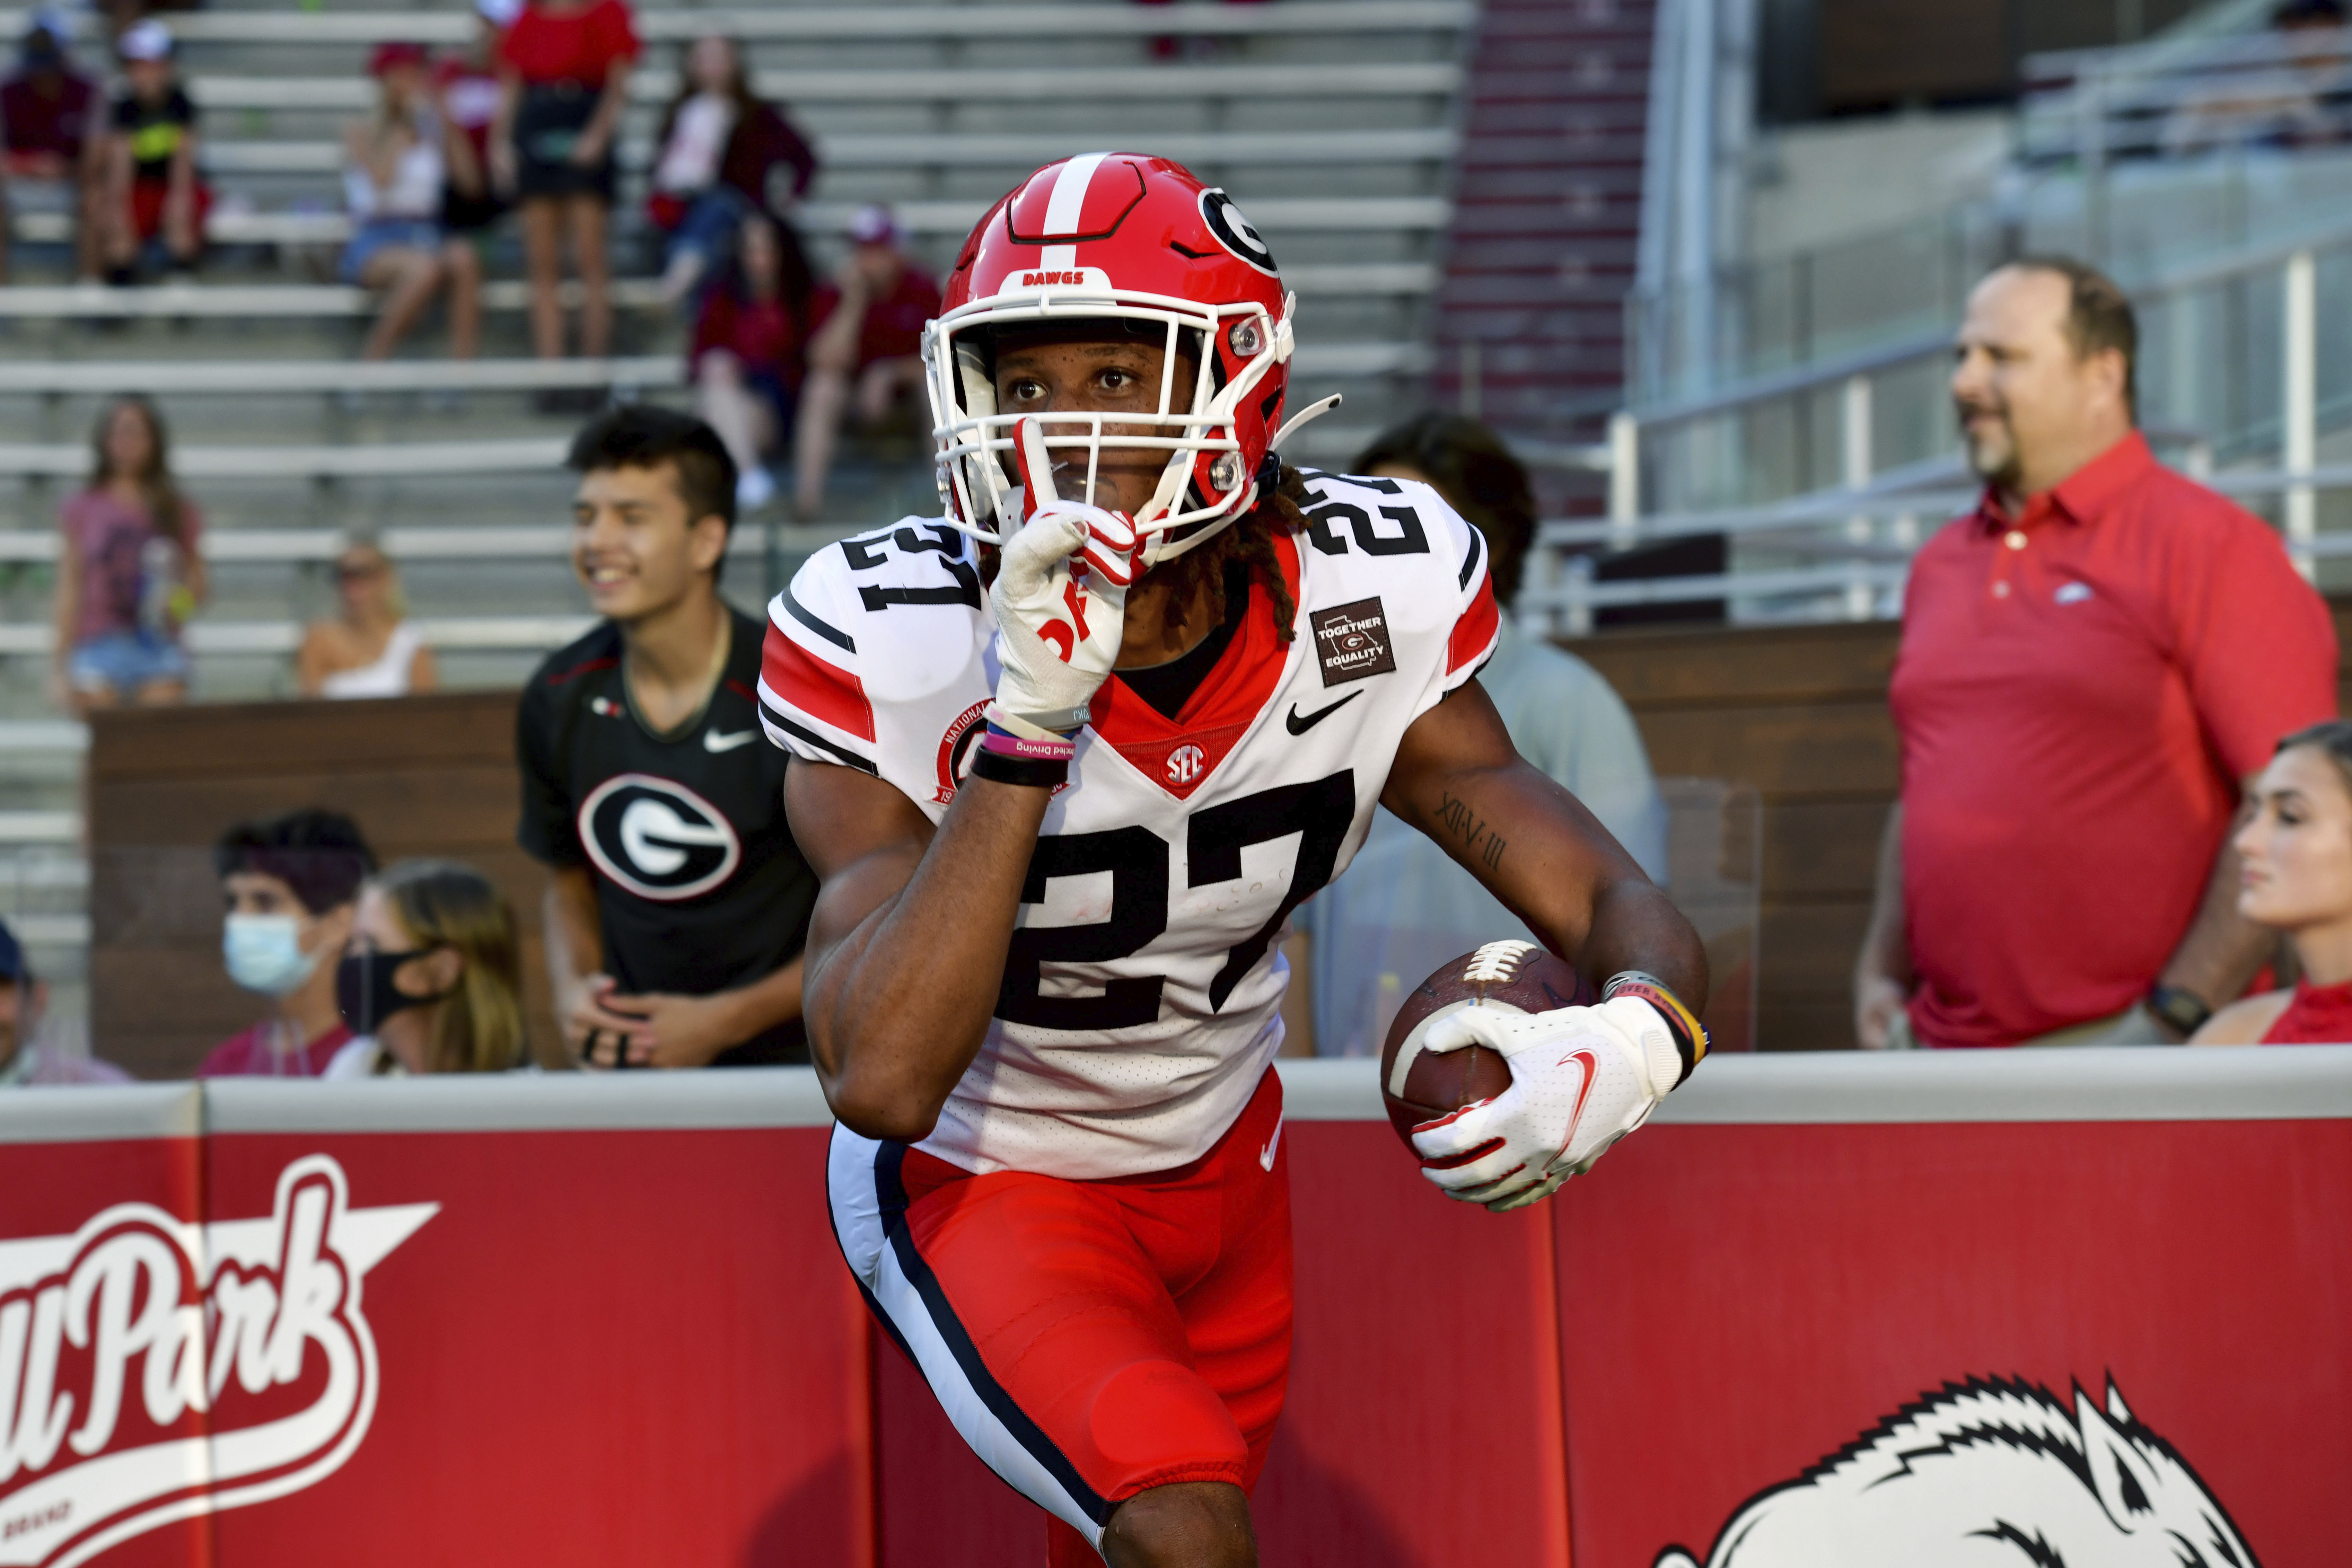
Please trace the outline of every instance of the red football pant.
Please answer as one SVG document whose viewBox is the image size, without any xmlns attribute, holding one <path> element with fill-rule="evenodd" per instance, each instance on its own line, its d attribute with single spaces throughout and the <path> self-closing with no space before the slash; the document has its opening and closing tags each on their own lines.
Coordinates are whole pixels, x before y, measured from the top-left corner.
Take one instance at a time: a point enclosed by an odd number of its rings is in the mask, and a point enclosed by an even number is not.
<svg viewBox="0 0 2352 1568">
<path fill-rule="evenodd" d="M 836 1234 L 879 1319 L 920 1368 L 958 1431 L 993 1470 L 1052 1515 L 1050 1561 L 1058 1568 L 1095 1563 L 1103 1530 L 1118 1503 L 1154 1486 L 1204 1481 L 1255 1485 L 1286 1393 L 1292 1315 L 1290 1224 L 1279 1081 L 1270 1069 L 1244 1113 L 1208 1154 L 1182 1168 L 1140 1176 L 1083 1182 L 1013 1171 L 976 1176 L 920 1152 L 835 1129 L 828 1179 Z"/>
</svg>

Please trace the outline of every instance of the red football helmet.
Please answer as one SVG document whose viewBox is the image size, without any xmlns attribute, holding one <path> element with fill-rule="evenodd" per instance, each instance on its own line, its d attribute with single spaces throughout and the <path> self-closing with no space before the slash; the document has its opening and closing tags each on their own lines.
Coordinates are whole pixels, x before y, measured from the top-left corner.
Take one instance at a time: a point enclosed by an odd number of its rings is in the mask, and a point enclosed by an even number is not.
<svg viewBox="0 0 2352 1568">
<path fill-rule="evenodd" d="M 1106 319 L 1158 329 L 1166 350 L 1156 414 L 1055 413 L 1040 417 L 1048 448 L 1086 451 L 1089 498 L 1104 445 L 1169 452 L 1157 491 L 1137 517 L 1139 563 L 1146 569 L 1202 543 L 1255 503 L 1262 466 L 1279 430 L 1292 344 L 1293 299 L 1284 292 L 1271 253 L 1229 197 L 1168 159 L 1125 153 L 1088 153 L 1039 169 L 989 212 L 967 240 L 945 288 L 941 315 L 926 329 L 923 350 L 933 411 L 939 483 L 952 524 L 993 543 L 1019 528 L 1022 498 L 1009 464 L 1018 416 L 999 413 L 994 392 L 992 334 L 1005 326 Z M 1198 368 L 1190 387 L 1174 386 L 1181 348 Z M 1106 420 L 1122 428 L 1106 443 Z"/>
</svg>

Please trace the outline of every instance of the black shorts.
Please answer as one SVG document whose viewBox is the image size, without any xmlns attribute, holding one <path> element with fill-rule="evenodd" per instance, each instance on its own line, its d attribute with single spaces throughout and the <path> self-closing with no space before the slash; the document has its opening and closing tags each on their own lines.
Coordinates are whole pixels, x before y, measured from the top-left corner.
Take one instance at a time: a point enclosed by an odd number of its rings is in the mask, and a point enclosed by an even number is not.
<svg viewBox="0 0 2352 1568">
<path fill-rule="evenodd" d="M 584 166 L 572 161 L 573 151 L 595 113 L 602 91 L 576 82 L 557 82 L 528 86 L 517 113 L 513 133 L 518 169 L 518 194 L 521 200 L 590 195 L 610 204 L 615 194 L 615 167 L 610 149 L 598 163 Z"/>
<path fill-rule="evenodd" d="M 445 186 L 439 221 L 443 229 L 452 235 L 470 235 L 489 228 L 507 210 L 507 204 L 487 192 L 478 195 L 470 195 L 451 185 Z"/>
</svg>

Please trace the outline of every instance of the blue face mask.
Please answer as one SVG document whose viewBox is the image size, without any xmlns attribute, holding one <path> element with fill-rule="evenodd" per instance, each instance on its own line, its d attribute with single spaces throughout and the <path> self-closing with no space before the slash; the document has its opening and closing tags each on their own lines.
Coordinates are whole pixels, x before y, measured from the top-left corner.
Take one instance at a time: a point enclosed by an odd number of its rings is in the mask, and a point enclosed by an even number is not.
<svg viewBox="0 0 2352 1568">
<path fill-rule="evenodd" d="M 223 951 L 227 974 L 241 988 L 280 998 L 299 988 L 317 969 L 325 946 L 306 954 L 299 945 L 302 922 L 293 915 L 228 915 L 224 923 Z"/>
</svg>

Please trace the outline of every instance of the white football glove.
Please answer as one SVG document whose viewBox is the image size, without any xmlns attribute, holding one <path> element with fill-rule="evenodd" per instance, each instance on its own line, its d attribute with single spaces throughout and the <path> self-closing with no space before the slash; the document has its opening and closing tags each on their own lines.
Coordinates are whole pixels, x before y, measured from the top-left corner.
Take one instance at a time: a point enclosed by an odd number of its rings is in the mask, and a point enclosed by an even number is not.
<svg viewBox="0 0 2352 1568">
<path fill-rule="evenodd" d="M 1502 1093 L 1414 1128 L 1411 1141 L 1423 1160 L 1423 1176 L 1451 1197 L 1502 1212 L 1546 1198 L 1570 1176 L 1586 1171 L 1613 1142 L 1641 1124 L 1684 1075 L 1684 1062 L 1664 1017 L 1649 1001 L 1622 995 L 1600 1004 L 1524 1014 L 1475 1004 L 1431 1023 L 1423 1049 L 1438 1053 L 1482 1044 L 1504 1056 L 1513 1082 Z"/>
<path fill-rule="evenodd" d="M 1122 644 L 1125 594 L 1135 574 L 1131 558 L 1139 540 L 1132 522 L 1126 515 L 1055 496 L 1039 422 L 1025 418 L 1016 428 L 1016 454 L 1024 480 L 1022 528 L 1001 546 L 1001 564 L 990 594 L 998 624 L 997 648 L 1002 669 L 994 695 L 999 710 L 1043 729 L 1067 735 L 1087 721 L 1090 699 L 1108 676 Z"/>
</svg>

